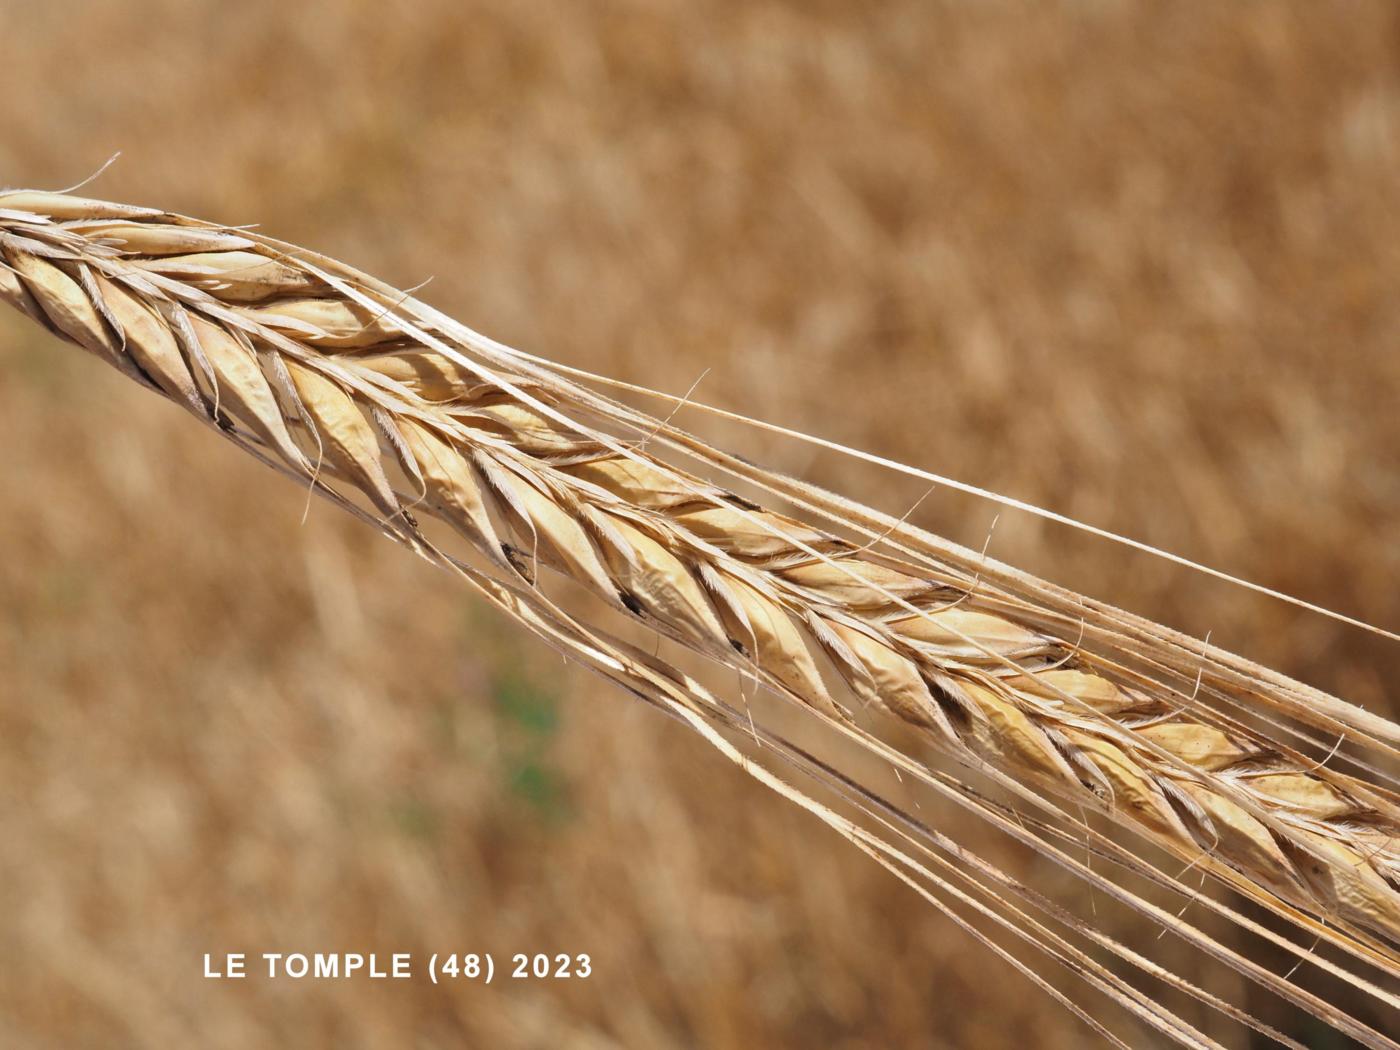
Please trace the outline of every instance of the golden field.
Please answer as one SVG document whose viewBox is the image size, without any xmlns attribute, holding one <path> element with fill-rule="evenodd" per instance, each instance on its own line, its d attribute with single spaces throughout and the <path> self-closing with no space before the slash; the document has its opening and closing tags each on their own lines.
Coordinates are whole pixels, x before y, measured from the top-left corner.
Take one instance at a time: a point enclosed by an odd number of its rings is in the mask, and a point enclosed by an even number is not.
<svg viewBox="0 0 1400 1050">
<path fill-rule="evenodd" d="M 62 189 L 123 154 L 86 193 L 242 224 L 350 261 L 422 297 L 497 340 L 599 373 L 702 399 L 1011 494 L 1394 630 L 1400 622 L 1400 15 L 1384 3 L 1188 5 L 625 3 L 0 3 L 0 184 Z M 601 686 L 481 609 L 458 585 L 190 424 L 179 412 L 13 314 L 0 314 L 0 496 L 0 1030 L 8 1047 L 1006 1047 L 1084 1045 L 1085 1029 L 850 847 L 746 778 L 680 728 Z M 996 557 L 1234 649 L 1372 709 L 1395 714 L 1400 648 L 1356 631 L 1069 531 L 782 441 L 722 431 L 744 454 L 851 494 Z M 571 982 L 214 981 L 202 976 L 206 951 L 588 952 L 595 975 Z M 1185 950 L 1125 921 L 1115 934 L 1181 968 L 1197 965 Z M 1028 861 L 1022 873 L 1061 893 L 1081 891 Z M 1226 1045 L 1244 1045 L 1235 1028 L 1194 1013 Z M 1212 970 L 1200 978 L 1226 996 L 1245 987 Z M 949 813 L 949 827 L 974 846 L 979 827 Z M 1295 1027 L 1297 1039 L 1327 1047 L 1328 1033 Z"/>
</svg>

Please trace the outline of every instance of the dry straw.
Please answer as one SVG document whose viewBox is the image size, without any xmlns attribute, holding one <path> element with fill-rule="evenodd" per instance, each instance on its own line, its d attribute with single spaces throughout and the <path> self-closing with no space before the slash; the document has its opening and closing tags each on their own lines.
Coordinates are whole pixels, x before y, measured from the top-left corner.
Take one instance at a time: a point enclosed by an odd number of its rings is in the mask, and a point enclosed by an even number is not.
<svg viewBox="0 0 1400 1050">
<path fill-rule="evenodd" d="M 1145 899 L 1082 860 L 1084 849 L 1199 901 L 1256 936 L 1343 979 L 1385 1011 L 1398 1005 L 1382 984 L 1400 973 L 1400 808 L 1383 767 L 1396 756 L 1400 727 L 1191 639 L 1029 577 L 868 509 L 728 456 L 691 435 L 573 382 L 547 363 L 498 345 L 345 265 L 258 235 L 152 210 L 35 191 L 0 195 L 0 295 L 48 329 L 170 398 L 251 452 L 474 584 L 488 599 L 577 659 L 689 723 L 760 779 L 804 805 L 915 886 L 1114 1042 L 1110 1029 L 965 916 L 973 913 L 1081 977 L 1142 1021 L 1188 1046 L 1212 1042 L 1099 959 L 1104 952 L 1286 1043 L 1282 1033 L 1156 966 L 767 729 L 678 669 L 563 611 L 539 586 L 545 568 L 577 581 L 623 616 L 750 676 L 848 738 L 1257 982 L 1371 1046 L 1393 1045 L 1385 1036 Z M 999 785 L 1013 802 L 996 802 L 899 746 L 864 714 L 873 708 Z M 1182 865 L 1207 873 L 1280 917 L 1301 941 L 1185 886 Z M 853 821 L 799 791 L 755 757 L 808 773 L 862 816 Z M 1093 829 L 1081 812 L 1094 809 L 1181 859 L 1174 865 Z M 785 501 L 809 521 L 779 515 L 729 490 L 740 482 Z M 424 524 L 442 521 L 476 553 L 455 553 Z"/>
</svg>

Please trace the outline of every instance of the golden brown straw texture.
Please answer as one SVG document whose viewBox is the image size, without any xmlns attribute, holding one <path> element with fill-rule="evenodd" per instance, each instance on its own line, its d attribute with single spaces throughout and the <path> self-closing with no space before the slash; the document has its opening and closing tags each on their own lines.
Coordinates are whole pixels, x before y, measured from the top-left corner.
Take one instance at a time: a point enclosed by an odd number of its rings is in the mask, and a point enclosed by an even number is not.
<svg viewBox="0 0 1400 1050">
<path fill-rule="evenodd" d="M 640 695 L 662 693 L 712 721 L 719 706 L 696 708 L 699 687 L 678 670 L 576 626 L 538 592 L 541 568 L 572 578 L 622 615 L 748 675 L 873 748 L 863 711 L 871 708 L 1021 795 L 1099 811 L 1353 957 L 1394 975 L 1400 932 L 1400 808 L 1381 771 L 1355 755 L 1317 760 L 1344 737 L 1369 743 L 1375 755 L 1392 756 L 1399 736 L 1390 724 L 1156 626 L 1063 592 L 853 505 L 742 463 L 675 429 L 575 385 L 535 360 L 482 340 L 411 299 L 343 265 L 255 234 L 150 210 L 33 191 L 0 195 L 0 295 L 36 321 L 188 409 L 255 454 L 362 515 L 419 553 L 467 574 L 509 612 Z M 755 484 L 811 513 L 810 522 L 772 511 L 703 475 L 717 472 Z M 425 523 L 434 518 L 471 544 L 481 569 L 447 552 Z M 920 761 L 887 749 L 907 770 L 920 775 Z M 1350 1029 L 1361 1040 L 1385 1046 L 1370 1029 Z M 1339 771 L 1351 759 L 1361 776 Z"/>
</svg>

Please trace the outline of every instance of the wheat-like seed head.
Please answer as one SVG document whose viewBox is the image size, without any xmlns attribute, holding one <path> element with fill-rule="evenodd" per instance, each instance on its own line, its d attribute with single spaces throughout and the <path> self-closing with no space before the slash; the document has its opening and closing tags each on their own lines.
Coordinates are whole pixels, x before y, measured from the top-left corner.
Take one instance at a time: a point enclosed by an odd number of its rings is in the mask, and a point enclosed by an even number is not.
<svg viewBox="0 0 1400 1050">
<path fill-rule="evenodd" d="M 166 396 L 282 470 L 330 492 L 357 493 L 382 530 L 429 557 L 458 565 L 425 532 L 421 516 L 444 522 L 485 560 L 494 598 L 539 630 L 551 616 L 533 595 L 541 567 L 563 573 L 623 614 L 713 659 L 742 668 L 776 691 L 855 733 L 869 707 L 911 728 L 936 747 L 1011 784 L 1099 810 L 1278 911 L 1317 917 L 1311 927 L 1373 960 L 1395 960 L 1385 942 L 1400 943 L 1400 809 L 1389 791 L 1318 764 L 1238 714 L 1193 703 L 1189 689 L 1149 672 L 1181 665 L 1148 649 L 1138 665 L 1075 643 L 1074 624 L 965 566 L 852 540 L 764 508 L 662 458 L 624 416 L 598 424 L 601 402 L 577 397 L 573 386 L 503 354 L 474 355 L 444 318 L 350 268 L 256 235 L 158 212 L 51 194 L 21 192 L 0 196 L 0 296 L 49 329 Z M 633 655 L 638 665 L 674 684 L 684 677 Z"/>
</svg>

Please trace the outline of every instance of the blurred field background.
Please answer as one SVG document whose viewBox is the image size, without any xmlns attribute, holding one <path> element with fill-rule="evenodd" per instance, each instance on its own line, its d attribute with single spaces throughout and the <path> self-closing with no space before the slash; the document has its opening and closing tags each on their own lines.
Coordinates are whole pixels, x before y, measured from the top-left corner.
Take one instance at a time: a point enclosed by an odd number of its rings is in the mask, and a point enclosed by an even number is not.
<svg viewBox="0 0 1400 1050">
<path fill-rule="evenodd" d="M 568 363 L 681 394 L 708 369 L 696 397 L 1004 491 L 1394 629 L 1400 613 L 1400 9 L 1388 4 L 649 3 L 0 3 L 0 184 L 62 189 L 124 152 L 88 193 L 260 228 L 351 262 L 420 296 L 494 338 Z M 249 460 L 123 378 L 8 312 L 0 320 L 0 841 L 0 1032 L 11 1047 L 994 1047 L 1083 1045 L 1086 1030 L 855 851 L 764 791 L 681 729 L 577 672 L 466 598 L 460 585 L 316 501 Z M 994 556 L 1236 649 L 1373 709 L 1395 711 L 1398 647 L 1016 514 L 1002 514 L 990 539 Z M 596 976 L 558 984 L 204 981 L 203 952 L 455 950 L 589 952 Z M 923 488 L 768 438 L 740 451 L 901 513 Z M 913 520 L 977 548 L 989 536 L 993 508 L 934 491 Z M 1118 931 L 1149 950 L 1173 950 L 1145 929 Z"/>
</svg>

